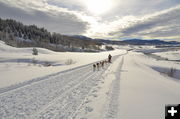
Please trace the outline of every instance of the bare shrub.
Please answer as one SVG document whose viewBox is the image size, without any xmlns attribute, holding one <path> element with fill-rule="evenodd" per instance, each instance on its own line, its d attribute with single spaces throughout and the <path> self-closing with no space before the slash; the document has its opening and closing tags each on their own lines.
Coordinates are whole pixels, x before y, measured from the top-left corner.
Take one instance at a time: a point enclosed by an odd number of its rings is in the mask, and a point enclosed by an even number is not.
<svg viewBox="0 0 180 119">
<path fill-rule="evenodd" d="M 115 49 L 111 46 L 105 46 L 106 50 L 113 50 Z"/>
<path fill-rule="evenodd" d="M 73 64 L 73 60 L 72 59 L 68 59 L 65 63 L 66 65 L 70 65 Z"/>
<path fill-rule="evenodd" d="M 173 77 L 174 77 L 176 70 L 175 68 L 170 68 L 167 73 L 168 76 Z"/>
<path fill-rule="evenodd" d="M 35 55 L 38 55 L 38 50 L 35 48 L 34 47 L 32 51 L 34 52 L 31 54 Z"/>
<path fill-rule="evenodd" d="M 170 60 L 167 58 L 165 58 L 165 60 Z"/>
</svg>

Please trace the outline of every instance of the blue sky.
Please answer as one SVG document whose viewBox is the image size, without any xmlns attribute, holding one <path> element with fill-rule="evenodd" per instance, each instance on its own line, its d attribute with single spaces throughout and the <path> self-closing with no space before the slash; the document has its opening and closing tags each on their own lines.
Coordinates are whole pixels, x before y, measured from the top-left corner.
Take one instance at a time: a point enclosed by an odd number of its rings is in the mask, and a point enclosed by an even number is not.
<svg viewBox="0 0 180 119">
<path fill-rule="evenodd" d="M 95 38 L 115 39 L 132 38 L 155 39 L 160 39 L 175 40 L 180 41 L 180 0 L 0 0 L 0 18 L 10 18 L 15 19 L 24 23 L 25 24 L 35 24 L 40 27 L 44 27 L 52 32 L 56 32 L 69 35 L 84 35 Z"/>
</svg>

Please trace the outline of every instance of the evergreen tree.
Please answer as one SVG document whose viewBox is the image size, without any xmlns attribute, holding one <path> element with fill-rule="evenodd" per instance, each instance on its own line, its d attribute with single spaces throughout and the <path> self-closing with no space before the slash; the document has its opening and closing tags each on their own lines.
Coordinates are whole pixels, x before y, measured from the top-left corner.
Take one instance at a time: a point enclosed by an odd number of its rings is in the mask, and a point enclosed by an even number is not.
<svg viewBox="0 0 180 119">
<path fill-rule="evenodd" d="M 90 48 L 94 49 L 94 48 L 90 46 L 94 45 L 95 48 L 98 44 L 98 42 L 90 40 L 86 40 L 80 39 L 73 37 L 68 36 L 59 34 L 60 33 L 52 33 L 52 34 L 49 32 L 44 28 L 39 28 L 35 25 L 24 25 L 21 23 L 11 19 L 8 19 L 4 20 L 0 18 L 0 36 L 1 40 L 3 40 L 7 43 L 13 46 L 24 47 L 43 47 L 48 48 L 52 50 L 61 51 L 65 51 L 69 50 L 70 51 L 76 49 L 84 49 L 89 47 Z M 21 41 L 17 41 L 18 38 L 28 39 L 28 42 L 27 40 Z M 33 42 L 29 42 L 30 39 Z"/>
</svg>

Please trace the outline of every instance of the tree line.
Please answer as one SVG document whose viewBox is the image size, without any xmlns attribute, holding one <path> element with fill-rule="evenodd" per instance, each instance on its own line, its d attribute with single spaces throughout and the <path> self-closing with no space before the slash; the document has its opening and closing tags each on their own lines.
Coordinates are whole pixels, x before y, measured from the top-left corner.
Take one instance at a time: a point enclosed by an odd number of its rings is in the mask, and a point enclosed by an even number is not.
<svg viewBox="0 0 180 119">
<path fill-rule="evenodd" d="M 16 21 L 12 19 L 5 19 L 5 20 L 0 18 L 0 40 L 3 40 L 6 44 L 17 47 L 41 47 L 56 51 L 96 51 L 100 50 L 102 43 L 98 42 L 94 40 L 81 39 L 71 36 L 63 35 L 59 33 L 52 33 L 47 30 L 48 29 L 43 28 L 39 28 L 35 25 L 25 25 L 20 22 Z"/>
</svg>

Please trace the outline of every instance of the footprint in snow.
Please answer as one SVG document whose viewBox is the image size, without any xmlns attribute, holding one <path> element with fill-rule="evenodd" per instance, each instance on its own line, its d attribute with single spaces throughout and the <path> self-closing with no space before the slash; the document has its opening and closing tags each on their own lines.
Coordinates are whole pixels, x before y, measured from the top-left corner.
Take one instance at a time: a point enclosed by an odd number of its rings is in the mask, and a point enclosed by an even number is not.
<svg viewBox="0 0 180 119">
<path fill-rule="evenodd" d="M 79 118 L 82 119 L 88 119 L 84 117 L 81 117 L 83 118 Z"/>
<path fill-rule="evenodd" d="M 109 95 L 109 92 L 106 92 L 106 95 Z"/>
<path fill-rule="evenodd" d="M 94 93 L 98 91 L 96 89 L 91 92 Z"/>
<path fill-rule="evenodd" d="M 92 112 L 93 110 L 94 109 L 90 107 L 86 107 L 85 110 L 87 112 Z"/>
<path fill-rule="evenodd" d="M 87 104 L 88 103 L 93 101 L 88 99 L 84 102 Z"/>
<path fill-rule="evenodd" d="M 102 87 L 98 86 L 97 89 L 100 89 Z"/>
<path fill-rule="evenodd" d="M 98 95 L 96 94 L 92 94 L 93 97 L 98 97 Z"/>
</svg>

